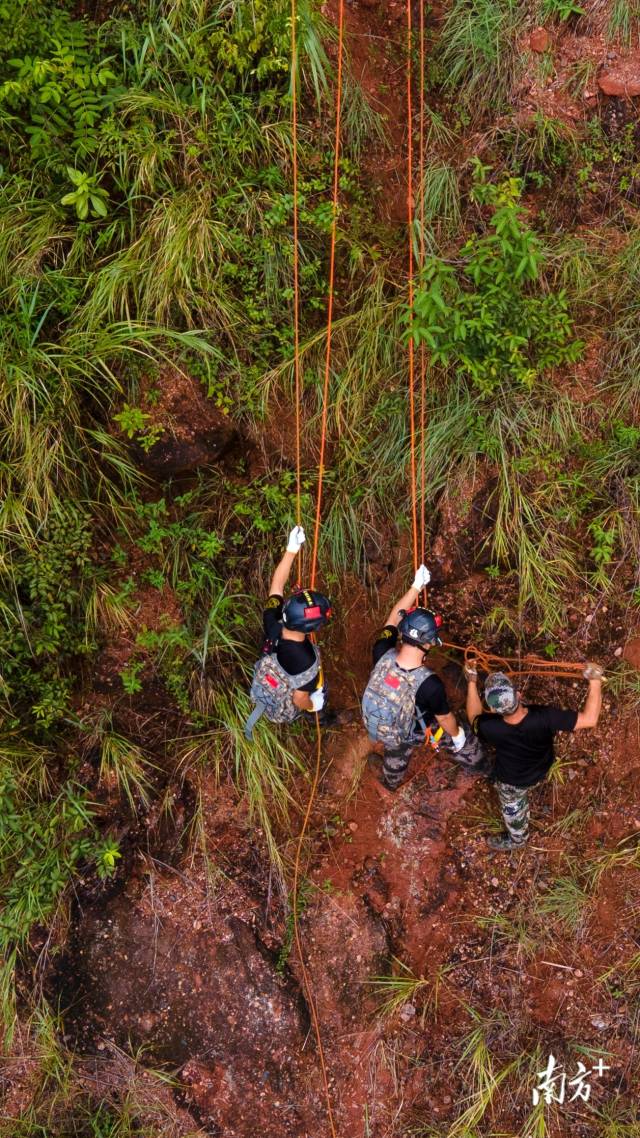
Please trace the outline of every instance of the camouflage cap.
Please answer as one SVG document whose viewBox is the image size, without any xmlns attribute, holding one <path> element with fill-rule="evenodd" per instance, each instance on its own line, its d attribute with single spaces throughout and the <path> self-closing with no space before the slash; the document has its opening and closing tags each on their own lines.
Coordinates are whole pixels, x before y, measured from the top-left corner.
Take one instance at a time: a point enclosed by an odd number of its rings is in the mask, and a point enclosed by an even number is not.
<svg viewBox="0 0 640 1138">
<path fill-rule="evenodd" d="M 501 672 L 495 672 L 486 677 L 484 688 L 485 701 L 489 707 L 500 714 L 509 714 L 515 711 L 519 703 L 518 693 L 514 685 L 507 675 Z"/>
</svg>

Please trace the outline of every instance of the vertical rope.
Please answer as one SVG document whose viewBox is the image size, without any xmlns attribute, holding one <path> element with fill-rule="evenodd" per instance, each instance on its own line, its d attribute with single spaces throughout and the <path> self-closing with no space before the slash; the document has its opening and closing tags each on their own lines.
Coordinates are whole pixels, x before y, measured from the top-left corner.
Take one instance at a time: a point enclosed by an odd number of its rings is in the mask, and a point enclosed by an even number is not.
<svg viewBox="0 0 640 1138">
<path fill-rule="evenodd" d="M 316 579 L 325 461 L 331 360 L 338 206 L 342 95 L 344 22 L 344 0 L 339 1 L 338 47 L 332 204 L 332 217 L 327 306 L 327 330 L 322 405 L 320 445 L 315 519 L 310 577 L 310 586 L 314 588 Z M 332 1138 L 337 1138 L 321 1031 L 310 977 L 306 966 L 298 916 L 299 888 L 303 848 L 318 787 L 321 768 L 321 732 L 318 714 L 316 712 L 316 753 L 313 780 L 295 852 L 292 890 L 293 933 L 302 975 L 304 987 L 317 1045 L 329 1126 Z M 296 414 L 298 487 L 300 482 L 300 409 L 298 399 Z M 292 26 L 296 25 L 296 0 L 292 0 Z M 297 229 L 297 199 L 294 204 L 294 229 Z M 299 339 L 296 331 L 296 357 L 299 357 Z M 299 359 L 297 359 L 296 381 L 299 385 Z M 298 276 L 295 269 L 295 287 L 298 292 Z"/>
<path fill-rule="evenodd" d="M 301 526 L 301 396 L 302 392 L 300 358 L 300 318 L 299 281 L 299 188 L 298 165 L 298 75 L 297 26 L 297 0 L 291 0 L 291 113 L 293 185 L 293 309 L 295 404 L 296 463 L 296 525 Z"/>
<path fill-rule="evenodd" d="M 343 70 L 344 12 L 344 0 L 340 0 L 339 5 L 337 73 L 336 82 L 336 96 L 332 204 L 332 217 L 327 306 L 327 328 L 322 402 L 322 411 L 315 522 L 310 579 L 310 586 L 314 587 L 316 579 L 325 462 L 332 342 L 334 296 L 335 286 L 335 262 L 339 192 L 339 170 L 341 126 Z"/>
<path fill-rule="evenodd" d="M 425 263 L 425 205 L 424 196 L 425 158 L 425 24 L 424 3 L 420 1 L 420 41 L 419 112 L 419 177 L 420 211 L 419 270 L 421 276 Z M 421 491 L 420 531 L 421 559 L 424 563 L 426 544 L 426 477 L 425 470 L 426 448 L 425 444 L 426 422 L 426 351 L 424 342 L 420 343 L 420 437 Z"/>
<path fill-rule="evenodd" d="M 412 332 L 414 299 L 413 202 L 413 116 L 412 89 L 412 46 L 413 31 L 411 5 L 413 0 L 407 0 L 407 48 L 406 71 L 407 100 L 407 211 L 408 251 L 408 301 L 410 314 L 408 348 L 408 365 L 410 424 L 410 458 L 411 502 L 414 569 L 419 567 L 419 543 L 417 497 L 416 456 L 415 372 L 415 348 Z"/>
<path fill-rule="evenodd" d="M 425 3 L 420 0 L 419 56 L 420 60 L 419 93 L 419 183 L 420 203 L 419 216 L 420 220 L 419 261 L 419 271 L 422 278 L 425 262 L 425 69 Z M 426 379 L 427 365 L 425 344 L 420 342 L 420 538 L 421 562 L 425 563 L 426 551 Z M 423 593 L 423 605 L 427 605 L 427 592 L 426 587 Z"/>
</svg>

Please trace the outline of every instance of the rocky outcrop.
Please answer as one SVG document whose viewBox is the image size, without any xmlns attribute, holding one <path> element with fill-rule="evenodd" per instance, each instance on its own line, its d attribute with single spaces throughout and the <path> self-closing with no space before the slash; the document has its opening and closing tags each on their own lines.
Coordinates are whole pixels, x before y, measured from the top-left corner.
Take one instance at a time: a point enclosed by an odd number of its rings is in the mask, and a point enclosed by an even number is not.
<svg viewBox="0 0 640 1138">
<path fill-rule="evenodd" d="M 101 913 L 88 913 L 82 925 L 82 941 L 74 950 L 73 1005 L 66 1022 L 85 1051 L 101 1050 L 106 1039 L 127 1050 L 143 1047 L 153 1059 L 179 1067 L 184 1100 L 207 1133 L 254 1138 L 258 1118 L 261 1138 L 298 1138 L 322 1131 L 314 1115 L 313 1048 L 304 1049 L 308 1030 L 307 1007 L 294 981 L 279 976 L 275 960 L 258 938 L 246 900 L 236 885 L 227 883 L 213 905 L 187 877 L 156 877 L 151 887 L 129 885 L 129 893 L 112 900 Z"/>
<path fill-rule="evenodd" d="M 145 380 L 141 394 L 142 409 L 148 415 L 149 425 L 158 436 L 151 446 L 144 446 L 137 440 L 131 446 L 137 465 L 155 479 L 164 479 L 216 464 L 239 443 L 239 432 L 230 417 L 217 407 L 212 399 L 208 398 L 199 380 L 172 366 L 167 366 L 153 379 Z"/>
<path fill-rule="evenodd" d="M 608 64 L 598 77 L 598 87 L 603 94 L 614 97 L 629 98 L 640 96 L 640 52 L 636 52 Z"/>
</svg>

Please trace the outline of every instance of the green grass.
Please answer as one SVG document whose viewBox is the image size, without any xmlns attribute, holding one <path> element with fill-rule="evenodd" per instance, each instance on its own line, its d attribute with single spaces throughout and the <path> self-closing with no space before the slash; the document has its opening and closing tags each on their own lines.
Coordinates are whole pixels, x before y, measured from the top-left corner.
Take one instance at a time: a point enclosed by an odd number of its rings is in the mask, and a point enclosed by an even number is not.
<svg viewBox="0 0 640 1138">
<path fill-rule="evenodd" d="M 415 207 L 416 223 L 415 245 L 419 248 L 420 238 L 420 218 L 424 215 L 425 229 L 425 245 L 429 253 L 437 250 L 445 240 L 457 232 L 460 226 L 462 216 L 458 173 L 453 165 L 434 157 L 425 161 L 424 180 L 418 192 L 419 196 Z"/>
<path fill-rule="evenodd" d="M 204 763 L 220 779 L 229 772 L 247 802 L 250 819 L 262 832 L 275 869 L 284 888 L 285 861 L 281 847 L 283 836 L 287 834 L 292 811 L 296 806 L 293 790 L 293 779 L 306 771 L 295 745 L 286 742 L 277 729 L 262 720 L 256 725 L 253 743 L 246 740 L 243 728 L 252 706 L 245 691 L 237 687 L 232 690 L 212 692 L 209 718 L 213 725 L 206 733 L 194 735 L 182 751 L 182 770 L 187 771 Z"/>
<path fill-rule="evenodd" d="M 613 0 L 607 28 L 607 34 L 610 39 L 618 39 L 627 46 L 640 42 L 640 3 L 636 0 Z"/>
<path fill-rule="evenodd" d="M 583 931 L 591 898 L 589 892 L 573 877 L 566 876 L 558 878 L 549 890 L 537 901 L 536 908 L 538 913 L 541 917 L 550 921 L 559 923 L 570 934 L 578 938 Z"/>
<path fill-rule="evenodd" d="M 0 1138 L 150 1138 L 168 1138 L 182 1131 L 179 1110 L 173 1106 L 171 1090 L 177 1085 L 171 1075 L 154 1067 L 149 1057 L 142 1052 L 128 1054 L 111 1043 L 100 1061 L 104 1078 L 96 1079 L 95 1065 L 83 1063 L 62 1041 L 62 1024 L 43 1003 L 31 1016 L 22 1033 L 19 1052 L 14 1055 L 17 1064 L 22 1061 L 28 1066 L 30 1077 L 17 1117 L 7 1110 L 0 1120 Z"/>
<path fill-rule="evenodd" d="M 431 989 L 431 982 L 423 978 L 415 977 L 407 965 L 394 957 L 394 963 L 399 970 L 395 975 L 373 977 L 369 982 L 375 994 L 380 1000 L 377 1009 L 377 1014 L 385 1018 L 396 1015 L 407 1004 L 418 1000 L 422 1002 Z"/>
<path fill-rule="evenodd" d="M 441 32 L 440 55 L 445 88 L 455 90 L 463 105 L 477 115 L 484 109 L 500 109 L 508 98 L 520 66 L 517 38 L 524 28 L 525 7 L 517 0 L 455 0 L 445 17 Z"/>
</svg>

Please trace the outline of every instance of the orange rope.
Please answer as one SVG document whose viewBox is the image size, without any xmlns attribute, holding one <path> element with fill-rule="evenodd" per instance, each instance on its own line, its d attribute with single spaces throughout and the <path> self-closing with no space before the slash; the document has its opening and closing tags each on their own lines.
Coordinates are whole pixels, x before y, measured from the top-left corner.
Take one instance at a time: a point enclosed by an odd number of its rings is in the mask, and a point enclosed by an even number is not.
<svg viewBox="0 0 640 1138">
<path fill-rule="evenodd" d="M 407 56 L 406 67 L 407 89 L 407 216 L 408 238 L 408 299 L 410 318 L 408 346 L 409 396 L 410 418 L 410 466 L 414 569 L 418 569 L 419 559 L 418 513 L 417 506 L 416 451 L 415 384 L 415 348 L 412 331 L 414 299 L 413 207 L 413 116 L 412 93 L 412 17 L 411 8 L 412 0 L 407 0 Z"/>
<path fill-rule="evenodd" d="M 502 671 L 509 675 L 527 675 L 554 678 L 575 679 L 581 677 L 586 663 L 547 660 L 532 653 L 517 657 L 505 657 L 486 652 L 473 645 L 461 646 L 444 640 L 443 646 L 460 652 L 464 655 L 465 663 L 474 662 L 475 667 L 487 672 Z"/>
<path fill-rule="evenodd" d="M 322 506 L 322 498 L 325 461 L 331 360 L 339 187 L 339 169 L 341 125 L 344 24 L 344 0 L 339 0 L 338 50 L 332 204 L 332 218 L 327 301 L 327 328 L 316 508 L 310 576 L 310 587 L 315 587 Z M 321 733 L 319 719 L 316 712 L 316 731 L 317 741 L 314 774 L 302 826 L 299 833 L 294 860 L 292 892 L 293 934 L 303 979 L 304 988 L 316 1039 L 328 1119 L 332 1138 L 337 1138 L 332 1106 L 328 1075 L 318 1015 L 311 980 L 306 966 L 298 918 L 299 888 L 303 848 L 318 787 L 321 769 Z M 297 296 L 299 286 L 297 264 L 294 259 L 295 316 L 296 390 L 298 395 L 299 373 L 299 340 L 297 326 L 299 307 Z M 297 446 L 298 496 L 300 483 L 300 406 L 297 398 L 296 422 Z M 294 228 L 297 229 L 297 190 L 294 196 Z M 292 29 L 296 21 L 296 0 L 292 0 Z M 295 52 L 295 33 L 292 33 L 292 45 Z M 293 168 L 297 180 L 297 161 Z"/>
<path fill-rule="evenodd" d="M 294 293 L 293 306 L 294 358 L 295 393 L 296 463 L 296 525 L 301 526 L 301 384 L 299 316 L 300 312 L 299 287 L 299 190 L 298 167 L 298 113 L 297 109 L 298 91 L 297 15 L 296 0 L 291 0 L 291 92 L 292 108 L 291 115 L 293 179 L 293 287 Z"/>
<path fill-rule="evenodd" d="M 420 2 L 420 66 L 419 89 L 419 172 L 420 218 L 419 268 L 421 277 L 425 266 L 425 207 L 424 196 L 425 156 L 425 28 L 425 4 Z M 420 349 L 420 436 L 421 496 L 420 527 L 421 561 L 425 562 L 426 536 L 426 372 L 426 346 L 421 340 Z M 427 595 L 425 588 L 424 602 L 426 605 Z"/>
<path fill-rule="evenodd" d="M 316 729 L 317 737 L 316 760 L 312 786 L 302 827 L 299 834 L 294 863 L 294 874 L 292 890 L 293 918 L 293 933 L 303 978 L 305 991 L 317 1044 L 329 1124 L 332 1138 L 337 1138 L 332 1108 L 328 1077 L 319 1021 L 310 979 L 305 962 L 298 918 L 298 900 L 300 869 L 303 846 L 319 781 L 321 761 L 321 734 L 318 717 L 316 712 Z"/>
<path fill-rule="evenodd" d="M 321 433 L 314 535 L 311 565 L 310 583 L 311 589 L 315 585 L 321 516 L 326 444 L 332 340 L 335 275 L 335 263 L 339 191 L 339 170 L 342 104 L 343 43 L 344 39 L 344 0 L 339 1 L 338 40 L 338 53 L 336 87 L 336 103 L 334 151 L 332 206 L 332 217 L 327 306 L 327 329 L 322 407 Z"/>
</svg>

